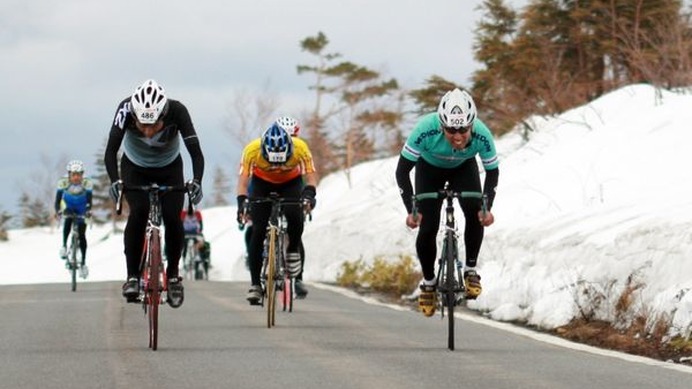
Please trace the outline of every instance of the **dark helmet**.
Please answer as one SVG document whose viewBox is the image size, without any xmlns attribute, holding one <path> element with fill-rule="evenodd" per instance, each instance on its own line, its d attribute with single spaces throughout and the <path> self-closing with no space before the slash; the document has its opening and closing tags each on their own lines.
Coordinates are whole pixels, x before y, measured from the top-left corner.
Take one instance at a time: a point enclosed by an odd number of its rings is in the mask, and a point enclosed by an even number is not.
<svg viewBox="0 0 692 389">
<path fill-rule="evenodd" d="M 289 160 L 293 153 L 293 143 L 290 135 L 281 127 L 277 123 L 273 123 L 263 134 L 261 138 L 261 152 L 264 159 L 273 164 L 282 164 Z"/>
</svg>

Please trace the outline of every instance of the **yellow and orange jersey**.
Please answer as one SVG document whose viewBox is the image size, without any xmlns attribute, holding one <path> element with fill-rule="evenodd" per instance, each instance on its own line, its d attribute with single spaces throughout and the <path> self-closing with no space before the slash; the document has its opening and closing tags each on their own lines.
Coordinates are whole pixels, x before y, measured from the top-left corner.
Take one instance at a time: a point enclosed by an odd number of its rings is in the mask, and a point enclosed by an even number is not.
<svg viewBox="0 0 692 389">
<path fill-rule="evenodd" d="M 262 156 L 261 149 L 261 139 L 258 138 L 252 141 L 244 148 L 241 160 L 239 175 L 248 177 L 252 175 L 271 183 L 278 184 L 284 183 L 302 175 L 315 172 L 314 164 L 310 150 L 306 142 L 299 138 L 293 136 L 293 153 L 286 163 L 278 165 L 270 163 Z"/>
</svg>

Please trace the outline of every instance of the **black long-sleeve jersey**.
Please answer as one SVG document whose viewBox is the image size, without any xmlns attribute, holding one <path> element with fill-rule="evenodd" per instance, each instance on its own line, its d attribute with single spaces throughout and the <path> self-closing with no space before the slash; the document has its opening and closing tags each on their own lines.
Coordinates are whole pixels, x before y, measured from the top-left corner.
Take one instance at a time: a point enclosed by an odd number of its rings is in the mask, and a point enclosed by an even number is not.
<svg viewBox="0 0 692 389">
<path fill-rule="evenodd" d="M 118 170 L 117 157 L 118 151 L 122 144 L 124 154 L 135 165 L 147 168 L 163 167 L 173 162 L 180 154 L 180 140 L 181 136 L 190 155 L 192 162 L 193 178 L 201 182 L 204 170 L 204 158 L 197 135 L 187 108 L 180 101 L 169 99 L 167 110 L 163 115 L 163 129 L 150 139 L 145 137 L 143 133 L 137 129 L 130 102 L 132 98 L 128 97 L 120 103 L 116 111 L 110 131 L 104 158 L 105 166 L 111 182 L 117 181 L 120 177 Z"/>
</svg>

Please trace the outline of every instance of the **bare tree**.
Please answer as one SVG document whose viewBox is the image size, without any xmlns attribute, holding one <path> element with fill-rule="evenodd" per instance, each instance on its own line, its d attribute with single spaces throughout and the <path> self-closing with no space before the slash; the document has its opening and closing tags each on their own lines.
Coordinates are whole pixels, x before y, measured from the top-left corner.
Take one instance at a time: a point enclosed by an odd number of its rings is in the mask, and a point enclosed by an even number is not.
<svg viewBox="0 0 692 389">
<path fill-rule="evenodd" d="M 29 178 L 20 185 L 21 192 L 20 203 L 20 207 L 26 209 L 30 209 L 33 214 L 28 220 L 35 225 L 50 225 L 52 218 L 49 217 L 52 212 L 56 190 L 56 182 L 63 174 L 65 164 L 67 160 L 67 156 L 63 154 L 53 160 L 45 154 L 40 156 L 42 168 L 29 174 Z"/>
<path fill-rule="evenodd" d="M 231 194 L 230 179 L 223 168 L 217 165 L 214 170 L 213 182 L 212 186 L 213 190 L 212 197 L 212 206 L 225 206 L 229 204 L 229 198 Z"/>
<path fill-rule="evenodd" d="M 271 89 L 268 80 L 259 92 L 251 92 L 245 89 L 235 91 L 232 103 L 229 108 L 229 115 L 226 122 L 225 130 L 233 140 L 243 147 L 253 139 L 257 138 L 272 122 L 280 104 L 280 100 Z"/>
</svg>

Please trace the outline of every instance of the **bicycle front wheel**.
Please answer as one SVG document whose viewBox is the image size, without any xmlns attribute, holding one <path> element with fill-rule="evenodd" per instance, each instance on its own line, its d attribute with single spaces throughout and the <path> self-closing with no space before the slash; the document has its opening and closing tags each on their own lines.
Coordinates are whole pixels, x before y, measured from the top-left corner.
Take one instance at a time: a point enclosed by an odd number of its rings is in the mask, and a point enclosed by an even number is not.
<svg viewBox="0 0 692 389">
<path fill-rule="evenodd" d="M 157 350 L 158 342 L 158 322 L 159 306 L 161 298 L 161 286 L 162 262 L 160 240 L 159 234 L 155 232 L 150 235 L 150 241 L 148 245 L 148 271 L 146 272 L 148 277 L 146 296 L 144 303 L 148 305 L 149 327 L 149 346 L 153 351 Z"/>
<path fill-rule="evenodd" d="M 446 238 L 448 239 L 446 246 L 447 249 L 444 254 L 445 256 L 445 270 L 446 274 L 445 281 L 445 289 L 444 303 L 447 307 L 448 325 L 448 346 L 449 350 L 455 350 L 455 334 L 454 311 L 456 303 L 456 288 L 455 265 L 456 261 L 455 238 L 452 234 Z"/>
<path fill-rule="evenodd" d="M 276 241 L 276 230 L 272 227 L 268 234 L 269 242 L 266 275 L 266 287 L 267 309 L 267 327 L 270 328 L 275 325 L 276 292 L 275 284 L 276 262 L 277 258 Z"/>
<path fill-rule="evenodd" d="M 78 265 L 77 263 L 78 239 L 73 230 L 69 253 L 69 260 L 68 258 L 70 268 L 71 278 L 71 291 L 75 292 L 77 288 L 77 269 Z"/>
</svg>

